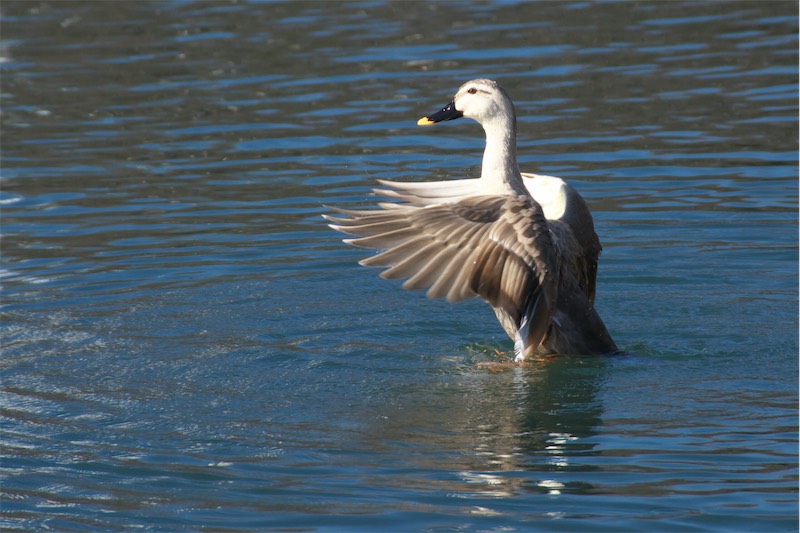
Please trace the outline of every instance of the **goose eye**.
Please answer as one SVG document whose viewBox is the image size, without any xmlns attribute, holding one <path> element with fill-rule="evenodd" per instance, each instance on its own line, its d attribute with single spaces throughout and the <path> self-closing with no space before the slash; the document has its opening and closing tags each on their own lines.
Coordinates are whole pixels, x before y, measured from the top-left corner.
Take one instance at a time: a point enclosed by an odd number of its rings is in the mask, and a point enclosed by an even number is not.
<svg viewBox="0 0 800 533">
<path fill-rule="evenodd" d="M 470 94 L 475 94 L 477 93 L 477 89 L 473 87 L 473 88 L 468 89 L 467 93 L 468 92 Z"/>
</svg>

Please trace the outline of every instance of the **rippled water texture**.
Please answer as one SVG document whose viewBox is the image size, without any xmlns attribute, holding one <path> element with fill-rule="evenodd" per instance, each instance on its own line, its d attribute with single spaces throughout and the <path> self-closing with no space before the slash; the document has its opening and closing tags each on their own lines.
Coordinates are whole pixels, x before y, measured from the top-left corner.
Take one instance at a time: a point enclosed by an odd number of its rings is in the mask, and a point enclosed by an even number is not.
<svg viewBox="0 0 800 533">
<path fill-rule="evenodd" d="M 2 529 L 9 531 L 219 530 L 224 531 L 795 531 L 797 526 L 798 216 L 798 9 L 795 2 L 420 3 L 2 2 L 2 300 Z M 489 308 L 479 300 L 453 306 L 407 291 L 356 263 L 364 252 L 345 246 L 320 218 L 324 205 L 370 205 L 376 178 L 407 180 L 456 179 L 477 174 L 484 136 L 468 119 L 417 129 L 416 119 L 442 107 L 464 80 L 480 76 L 500 79 L 516 102 L 522 169 L 566 177 L 589 201 L 603 245 L 597 307 L 626 356 L 603 359 L 558 358 L 520 370 L 492 374 L 475 366 L 511 346 Z"/>
</svg>

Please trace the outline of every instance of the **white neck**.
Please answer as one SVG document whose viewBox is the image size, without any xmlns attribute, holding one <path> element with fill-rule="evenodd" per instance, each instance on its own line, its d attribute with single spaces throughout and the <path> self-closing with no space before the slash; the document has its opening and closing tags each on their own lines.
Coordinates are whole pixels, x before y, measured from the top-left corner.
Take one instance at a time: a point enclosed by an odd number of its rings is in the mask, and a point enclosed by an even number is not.
<svg viewBox="0 0 800 533">
<path fill-rule="evenodd" d="M 484 194 L 519 194 L 528 195 L 522 180 L 516 157 L 516 122 L 513 116 L 497 116 L 482 124 L 486 134 L 486 145 L 483 158 L 481 177 L 481 189 Z"/>
</svg>

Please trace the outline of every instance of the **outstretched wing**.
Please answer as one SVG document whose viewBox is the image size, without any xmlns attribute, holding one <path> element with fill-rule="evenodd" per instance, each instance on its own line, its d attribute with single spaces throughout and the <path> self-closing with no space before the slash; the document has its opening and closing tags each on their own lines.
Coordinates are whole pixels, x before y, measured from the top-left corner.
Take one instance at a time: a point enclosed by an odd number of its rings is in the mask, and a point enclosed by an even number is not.
<svg viewBox="0 0 800 533">
<path fill-rule="evenodd" d="M 399 182 L 379 179 L 379 183 L 389 189 L 374 189 L 375 192 L 384 196 L 401 200 L 408 203 L 403 205 L 421 206 L 434 204 L 453 203 L 474 195 L 477 188 L 478 178 L 427 182 Z M 391 208 L 394 204 L 381 204 Z"/>
<path fill-rule="evenodd" d="M 545 334 L 555 299 L 558 273 L 557 254 L 547 222 L 538 204 L 527 196 L 472 196 L 453 203 L 435 204 L 422 207 L 405 204 L 392 204 L 385 210 L 350 210 L 334 209 L 340 216 L 325 215 L 333 228 L 356 237 L 344 241 L 355 246 L 385 251 L 361 261 L 361 265 L 387 267 L 381 274 L 382 278 L 397 279 L 407 278 L 402 287 L 408 289 L 427 289 L 427 296 L 455 302 L 479 295 L 494 307 L 506 330 L 513 337 L 518 329 L 526 345 L 538 345 Z"/>
</svg>

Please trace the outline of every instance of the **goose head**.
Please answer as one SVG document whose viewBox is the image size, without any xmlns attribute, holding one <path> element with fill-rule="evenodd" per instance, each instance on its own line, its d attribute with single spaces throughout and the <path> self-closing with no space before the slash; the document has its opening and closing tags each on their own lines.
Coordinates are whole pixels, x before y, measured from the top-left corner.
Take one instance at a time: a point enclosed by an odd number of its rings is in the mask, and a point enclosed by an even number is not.
<svg viewBox="0 0 800 533">
<path fill-rule="evenodd" d="M 440 122 L 464 117 L 474 119 L 487 129 L 490 124 L 499 122 L 508 128 L 513 128 L 515 124 L 515 114 L 513 104 L 505 91 L 497 82 L 487 79 L 474 79 L 461 86 L 450 103 L 437 112 L 419 119 L 418 125 L 423 126 L 430 125 Z"/>
<path fill-rule="evenodd" d="M 439 111 L 418 120 L 418 125 L 425 126 L 462 117 L 472 118 L 482 125 L 486 135 L 486 144 L 482 164 L 479 190 L 480 194 L 528 194 L 522 180 L 516 157 L 516 121 L 514 107 L 507 93 L 497 82 L 487 79 L 474 79 L 461 86 L 450 103 Z"/>
</svg>

